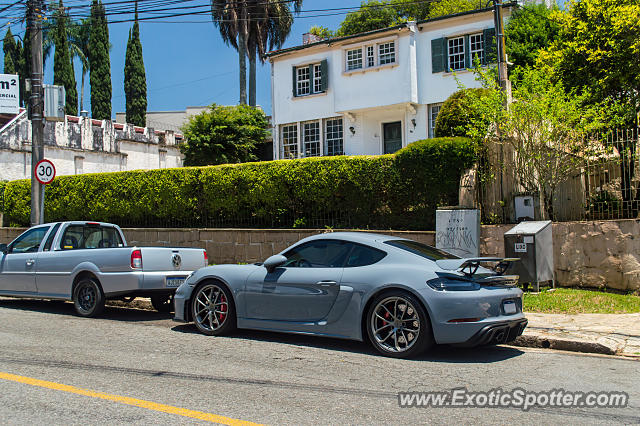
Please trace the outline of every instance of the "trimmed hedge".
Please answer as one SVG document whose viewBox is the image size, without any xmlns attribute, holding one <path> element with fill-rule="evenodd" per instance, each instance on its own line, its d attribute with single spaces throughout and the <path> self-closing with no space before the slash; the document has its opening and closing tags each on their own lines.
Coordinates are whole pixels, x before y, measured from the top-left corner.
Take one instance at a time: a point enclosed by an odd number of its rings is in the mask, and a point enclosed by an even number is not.
<svg viewBox="0 0 640 426">
<path fill-rule="evenodd" d="M 45 215 L 46 221 L 76 220 L 97 220 L 116 223 L 122 226 L 255 227 L 337 227 L 416 229 L 433 229 L 435 225 L 435 208 L 439 205 L 457 204 L 459 180 L 462 172 L 475 162 L 475 145 L 467 138 L 440 138 L 415 142 L 395 154 L 378 156 L 338 156 L 202 167 L 62 176 L 46 187 Z M 5 189 L 5 223 L 14 226 L 28 226 L 30 214 L 30 181 L 22 180 L 7 183 Z"/>
</svg>

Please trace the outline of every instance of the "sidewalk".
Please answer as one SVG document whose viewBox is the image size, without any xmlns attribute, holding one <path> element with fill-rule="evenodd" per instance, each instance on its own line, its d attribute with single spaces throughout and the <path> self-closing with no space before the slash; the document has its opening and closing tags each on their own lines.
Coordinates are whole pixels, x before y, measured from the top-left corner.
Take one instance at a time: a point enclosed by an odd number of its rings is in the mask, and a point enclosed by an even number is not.
<svg viewBox="0 0 640 426">
<path fill-rule="evenodd" d="M 523 334 L 512 344 L 516 346 L 549 348 L 561 350 L 640 357 L 640 313 L 630 314 L 578 314 L 572 315 L 562 314 L 525 313 L 529 323 Z"/>
</svg>

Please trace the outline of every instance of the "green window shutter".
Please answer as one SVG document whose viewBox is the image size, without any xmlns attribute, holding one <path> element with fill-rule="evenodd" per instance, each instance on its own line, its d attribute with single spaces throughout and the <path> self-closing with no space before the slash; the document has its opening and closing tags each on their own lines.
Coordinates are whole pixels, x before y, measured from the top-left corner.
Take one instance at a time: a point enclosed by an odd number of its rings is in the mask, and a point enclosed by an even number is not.
<svg viewBox="0 0 640 426">
<path fill-rule="evenodd" d="M 469 69 L 473 67 L 472 59 L 471 57 L 470 40 L 470 36 L 465 34 L 464 39 L 465 59 L 465 68 Z"/>
<path fill-rule="evenodd" d="M 497 62 L 497 46 L 495 34 L 495 28 L 488 28 L 483 31 L 484 51 L 484 65 L 489 64 Z"/>
<path fill-rule="evenodd" d="M 321 88 L 322 92 L 326 92 L 328 88 L 328 62 L 326 59 L 321 61 Z"/>
<path fill-rule="evenodd" d="M 440 38 L 431 40 L 432 69 L 432 73 L 437 73 L 445 71 L 447 68 L 447 50 L 446 48 L 447 42 L 446 38 Z"/>
<path fill-rule="evenodd" d="M 297 97 L 297 86 L 296 82 L 297 76 L 297 72 L 296 67 L 292 67 L 293 75 L 292 73 L 293 90 L 292 88 L 293 93 L 293 97 Z"/>
</svg>

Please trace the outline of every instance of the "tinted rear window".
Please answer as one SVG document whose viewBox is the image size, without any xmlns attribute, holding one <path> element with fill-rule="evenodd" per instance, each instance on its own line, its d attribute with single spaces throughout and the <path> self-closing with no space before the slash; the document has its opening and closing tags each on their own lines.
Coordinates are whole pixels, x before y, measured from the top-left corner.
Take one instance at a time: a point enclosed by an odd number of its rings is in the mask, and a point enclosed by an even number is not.
<svg viewBox="0 0 640 426">
<path fill-rule="evenodd" d="M 353 250 L 349 253 L 345 267 L 352 267 L 367 266 L 376 263 L 386 256 L 386 253 L 380 250 L 366 246 L 358 244 L 354 244 Z"/>
<path fill-rule="evenodd" d="M 438 249 L 421 243 L 409 240 L 390 240 L 384 242 L 384 243 L 407 251 L 418 255 L 430 260 L 453 259 L 458 259 L 459 257 Z"/>
</svg>

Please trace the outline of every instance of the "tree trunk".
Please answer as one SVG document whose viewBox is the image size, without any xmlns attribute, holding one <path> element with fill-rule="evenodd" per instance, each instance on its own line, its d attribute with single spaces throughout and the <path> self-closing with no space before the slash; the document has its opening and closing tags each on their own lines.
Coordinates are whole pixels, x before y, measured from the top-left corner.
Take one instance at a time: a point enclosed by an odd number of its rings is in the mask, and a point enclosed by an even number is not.
<svg viewBox="0 0 640 426">
<path fill-rule="evenodd" d="M 249 63 L 249 105 L 255 107 L 256 105 L 256 52 L 250 52 Z"/>
<path fill-rule="evenodd" d="M 239 65 L 239 74 L 240 94 L 240 98 L 239 100 L 240 104 L 247 104 L 247 95 L 246 91 L 247 87 L 246 76 L 247 71 L 246 68 L 246 59 L 247 55 L 246 50 L 246 34 L 243 27 L 241 28 L 238 34 L 238 43 Z"/>
<path fill-rule="evenodd" d="M 83 110 L 84 112 L 84 99 L 85 81 L 86 71 L 84 69 L 82 70 L 81 85 L 80 106 L 80 116 Z"/>
</svg>

